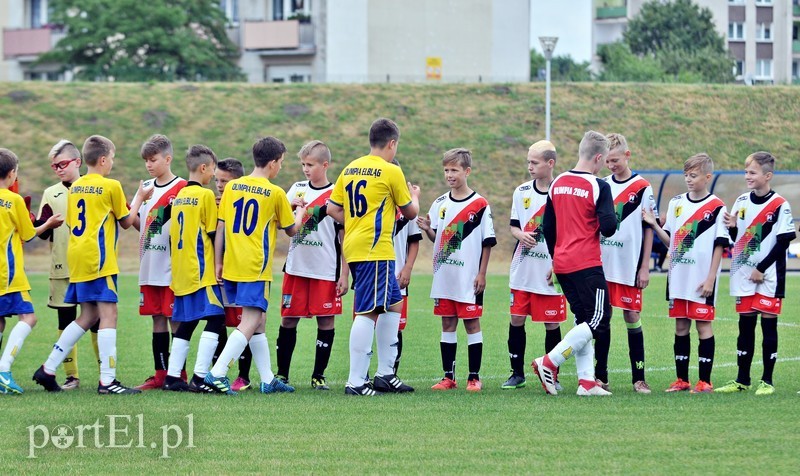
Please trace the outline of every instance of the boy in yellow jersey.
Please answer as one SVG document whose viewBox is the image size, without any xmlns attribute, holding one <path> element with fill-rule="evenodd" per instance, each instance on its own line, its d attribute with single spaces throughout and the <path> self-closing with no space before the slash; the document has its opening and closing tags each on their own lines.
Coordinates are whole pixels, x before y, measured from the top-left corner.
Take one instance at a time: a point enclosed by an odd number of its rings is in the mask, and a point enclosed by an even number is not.
<svg viewBox="0 0 800 476">
<path fill-rule="evenodd" d="M 393 370 L 397 354 L 398 333 L 403 300 L 397 280 L 395 266 L 395 253 L 392 240 L 397 208 L 409 220 L 415 219 L 419 209 L 418 200 L 420 189 L 407 183 L 401 169 L 390 163 L 396 155 L 400 133 L 396 124 L 389 119 L 381 118 L 372 123 L 369 134 L 370 154 L 355 160 L 346 166 L 338 178 L 328 204 L 328 215 L 338 222 L 344 224 L 345 231 L 343 253 L 354 277 L 355 289 L 354 311 L 356 315 L 350 333 L 350 371 L 345 391 L 347 395 L 372 396 L 385 392 L 401 393 L 415 390 L 399 379 Z M 377 338 L 378 366 L 372 385 L 366 377 L 368 371 L 374 333 Z"/>
<path fill-rule="evenodd" d="M 266 137 L 257 141 L 253 147 L 254 170 L 252 174 L 228 183 L 221 199 L 215 243 L 216 280 L 223 284 L 228 301 L 243 308 L 241 322 L 230 336 L 215 365 L 205 378 L 205 382 L 217 392 L 235 394 L 226 375 L 229 368 L 249 343 L 261 380 L 260 391 L 264 393 L 293 392 L 294 388 L 277 379 L 272 372 L 268 344 L 265 333 L 265 313 L 268 307 L 269 286 L 272 279 L 272 259 L 279 227 L 289 236 L 294 236 L 301 225 L 307 207 L 301 205 L 296 208 L 294 217 L 284 190 L 270 182 L 280 171 L 286 149 L 281 141 L 273 137 Z"/>
<path fill-rule="evenodd" d="M 53 146 L 48 156 L 53 170 L 60 182 L 45 189 L 39 209 L 38 218 L 33 224 L 37 225 L 41 224 L 54 214 L 66 215 L 68 194 L 72 184 L 80 178 L 81 153 L 70 140 L 63 139 Z M 49 277 L 50 289 L 48 307 L 56 309 L 58 317 L 58 336 L 62 334 L 64 329 L 77 318 L 77 305 L 65 303 L 64 299 L 69 282 L 69 275 L 67 263 L 67 248 L 70 234 L 68 227 L 60 227 L 41 234 L 39 238 L 50 241 L 50 253 L 51 261 Z M 64 361 L 66 380 L 61 386 L 63 390 L 70 390 L 79 388 L 78 356 L 77 347 L 73 349 Z M 97 345 L 97 325 L 91 328 L 92 343 L 99 366 L 99 353 Z"/>
<path fill-rule="evenodd" d="M 70 189 L 66 221 L 70 231 L 67 258 L 70 275 L 70 282 L 64 302 L 81 304 L 81 315 L 66 328 L 54 346 L 46 362 L 35 372 L 33 379 L 48 391 L 61 391 L 55 379 L 55 371 L 86 331 L 99 321 L 98 344 L 100 355 L 100 381 L 98 387 L 98 394 L 134 394 L 140 391 L 123 386 L 116 378 L 116 350 L 117 298 L 116 277 L 119 272 L 117 259 L 118 224 L 125 230 L 133 224 L 133 217 L 129 212 L 122 187 L 118 181 L 107 178 L 113 166 L 116 146 L 104 136 L 95 135 L 88 138 L 83 145 L 82 156 L 88 167 L 88 173 L 76 181 Z M 144 188 L 141 183 L 131 208 L 135 210 L 152 194 L 152 188 Z"/>
<path fill-rule="evenodd" d="M 0 337 L 5 329 L 5 318 L 12 315 L 17 315 L 19 320 L 9 335 L 0 360 L 0 394 L 21 394 L 24 390 L 14 381 L 11 371 L 11 367 L 32 327 L 37 323 L 29 291 L 31 288 L 24 271 L 22 244 L 23 240 L 27 242 L 46 231 L 61 225 L 63 221 L 61 214 L 53 215 L 43 224 L 35 229 L 23 198 L 9 189 L 16 179 L 19 161 L 16 155 L 8 149 L 0 148 L 0 244 L 3 248 L 0 259 Z"/>
<path fill-rule="evenodd" d="M 194 145 L 187 151 L 186 162 L 189 173 L 189 181 L 172 202 L 172 214 L 176 222 L 170 229 L 170 238 L 172 269 L 172 281 L 171 288 L 176 297 L 171 320 L 180 324 L 173 336 L 167 374 L 163 390 L 207 392 L 212 390 L 202 382 L 208 372 L 220 334 L 225 332 L 224 315 L 221 293 L 214 274 L 214 257 L 213 240 L 217 225 L 217 207 L 214 194 L 210 189 L 204 188 L 213 178 L 217 159 L 213 151 L 204 145 Z M 205 329 L 201 336 L 193 376 L 189 385 L 181 379 L 181 372 L 186 362 L 192 335 L 200 320 L 206 320 Z"/>
</svg>

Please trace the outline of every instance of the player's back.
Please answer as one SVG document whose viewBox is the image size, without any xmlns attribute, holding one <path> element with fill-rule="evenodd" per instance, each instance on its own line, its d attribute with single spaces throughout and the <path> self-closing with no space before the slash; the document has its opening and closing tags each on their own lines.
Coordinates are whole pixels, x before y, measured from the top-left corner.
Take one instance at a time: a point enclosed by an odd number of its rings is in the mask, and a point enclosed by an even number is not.
<svg viewBox="0 0 800 476">
<path fill-rule="evenodd" d="M 215 232 L 217 224 L 217 207 L 213 192 L 199 185 L 192 184 L 180 190 L 172 203 L 172 213 L 175 218 L 175 223 L 170 229 L 172 273 L 172 282 L 171 287 L 176 296 L 183 296 L 194 292 L 204 287 L 216 284 L 214 272 L 214 249 L 209 233 Z"/>
<path fill-rule="evenodd" d="M 129 214 L 120 182 L 95 174 L 88 174 L 77 180 L 70 189 L 66 219 L 66 224 L 70 230 L 67 258 L 71 282 L 84 282 L 119 273 L 117 261 L 118 221 Z"/>
<path fill-rule="evenodd" d="M 240 282 L 272 281 L 271 261 L 277 236 L 277 229 L 291 226 L 294 222 L 292 211 L 285 193 L 281 188 L 273 184 L 267 179 L 250 175 L 234 180 L 228 183 L 223 194 L 219 209 L 219 220 L 224 221 L 225 237 L 225 249 L 223 267 L 223 277 L 228 280 Z"/>
<path fill-rule="evenodd" d="M 30 290 L 30 286 L 25 275 L 22 246 L 22 241 L 28 241 L 34 237 L 36 233 L 22 197 L 7 189 L 0 189 L 0 241 L 3 247 L 3 259 L 0 259 L 0 296 L 13 292 Z"/>
<path fill-rule="evenodd" d="M 355 160 L 345 167 L 338 179 L 330 200 L 344 208 L 344 217 L 345 235 L 343 249 L 346 260 L 351 263 L 369 261 L 394 260 L 395 256 L 392 240 L 396 206 L 403 207 L 411 203 L 411 196 L 402 169 L 378 156 L 368 155 Z"/>
</svg>

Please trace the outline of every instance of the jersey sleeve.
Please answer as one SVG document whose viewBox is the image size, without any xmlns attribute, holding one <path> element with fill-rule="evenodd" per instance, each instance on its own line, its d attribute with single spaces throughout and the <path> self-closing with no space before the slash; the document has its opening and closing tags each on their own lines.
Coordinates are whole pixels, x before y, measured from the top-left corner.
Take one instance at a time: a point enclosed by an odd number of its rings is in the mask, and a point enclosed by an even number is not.
<svg viewBox="0 0 800 476">
<path fill-rule="evenodd" d="M 46 190 L 44 194 L 43 194 L 39 209 L 37 214 L 37 218 L 41 218 L 44 210 L 45 206 L 50 206 L 50 208 L 52 208 L 49 203 L 49 195 Z"/>
<path fill-rule="evenodd" d="M 276 212 L 277 222 L 280 229 L 287 229 L 294 225 L 294 215 L 292 211 L 287 198 L 286 199 L 285 193 L 282 189 L 278 188 L 278 195 L 284 195 L 283 197 L 277 197 Z"/>
<path fill-rule="evenodd" d="M 657 203 L 656 203 L 652 186 L 648 185 L 645 190 L 645 197 L 643 205 L 646 210 L 652 210 L 654 215 L 657 220 L 660 218 L 659 215 Z"/>
<path fill-rule="evenodd" d="M 607 182 L 598 178 L 599 192 L 596 204 L 596 212 L 599 224 L 600 232 L 603 236 L 608 237 L 613 236 L 617 228 L 617 218 L 614 209 L 613 199 L 611 189 Z"/>
<path fill-rule="evenodd" d="M 487 204 L 481 225 L 482 241 L 482 247 L 494 247 L 497 243 L 494 229 L 493 224 L 493 218 L 490 205 Z"/>
<path fill-rule="evenodd" d="M 118 181 L 115 181 L 110 195 L 112 212 L 118 221 L 123 219 L 128 216 L 130 212 L 126 204 L 126 200 L 124 192 L 121 185 Z"/>
<path fill-rule="evenodd" d="M 36 235 L 36 231 L 30 218 L 30 214 L 26 207 L 23 199 L 18 195 L 14 197 L 14 203 L 16 226 L 17 231 L 22 241 L 26 242 L 32 240 Z"/>
<path fill-rule="evenodd" d="M 520 192 L 518 187 L 514 192 L 512 198 L 512 204 L 510 216 L 510 226 L 520 228 L 522 228 L 517 208 L 517 204 Z"/>
<path fill-rule="evenodd" d="M 728 229 L 725 224 L 724 217 L 727 212 L 727 209 L 724 204 L 722 204 L 718 214 L 717 214 L 715 226 L 715 236 L 716 236 L 714 244 L 716 248 L 716 246 L 722 246 L 726 248 L 730 246 L 730 237 Z"/>
<path fill-rule="evenodd" d="M 431 206 L 429 210 L 428 215 L 431 221 L 430 227 L 434 230 L 439 230 L 439 211 L 441 202 L 437 199 Z"/>
<path fill-rule="evenodd" d="M 795 233 L 793 217 L 789 202 L 787 201 L 779 206 L 777 233 L 776 236 L 787 235 L 792 235 L 792 239 L 794 239 Z"/>
<path fill-rule="evenodd" d="M 395 203 L 402 208 L 410 204 L 412 200 L 410 192 L 404 175 L 401 169 L 395 165 L 390 168 L 392 170 L 392 174 L 390 182 L 391 193 Z"/>
<path fill-rule="evenodd" d="M 213 192 L 204 194 L 203 206 L 204 208 L 203 219 L 203 223 L 202 225 L 207 234 L 215 233 L 217 226 L 217 220 L 218 214 L 215 199 Z"/>
<path fill-rule="evenodd" d="M 329 199 L 330 202 L 340 207 L 344 208 L 344 186 L 343 171 L 337 179 L 333 190 Z"/>
<path fill-rule="evenodd" d="M 673 198 L 668 205 L 668 209 L 667 213 L 666 220 L 662 229 L 669 234 L 673 234 L 675 227 L 675 204 L 678 200 Z"/>
<path fill-rule="evenodd" d="M 408 231 L 408 236 L 407 240 L 409 243 L 413 242 L 422 241 L 422 233 L 416 221 L 417 220 L 410 220 L 407 225 Z"/>
</svg>

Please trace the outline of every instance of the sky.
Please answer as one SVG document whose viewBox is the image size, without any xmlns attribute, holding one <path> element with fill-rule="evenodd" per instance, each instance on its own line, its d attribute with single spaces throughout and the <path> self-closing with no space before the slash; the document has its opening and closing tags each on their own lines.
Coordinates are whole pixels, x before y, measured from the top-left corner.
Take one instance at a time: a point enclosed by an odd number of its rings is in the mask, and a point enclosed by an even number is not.
<svg viewBox="0 0 800 476">
<path fill-rule="evenodd" d="M 555 56 L 570 55 L 576 62 L 591 61 L 592 33 L 592 0 L 531 0 L 531 31 L 530 44 L 532 49 L 542 52 L 538 36 L 555 36 L 559 37 L 554 53 Z"/>
</svg>

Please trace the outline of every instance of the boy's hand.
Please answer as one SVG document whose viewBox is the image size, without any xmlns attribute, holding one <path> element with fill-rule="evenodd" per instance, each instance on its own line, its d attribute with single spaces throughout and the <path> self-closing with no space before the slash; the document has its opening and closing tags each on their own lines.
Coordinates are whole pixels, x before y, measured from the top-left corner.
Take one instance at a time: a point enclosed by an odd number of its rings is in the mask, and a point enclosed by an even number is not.
<svg viewBox="0 0 800 476">
<path fill-rule="evenodd" d="M 64 217 L 60 214 L 55 214 L 48 218 L 45 224 L 48 229 L 52 229 L 60 227 L 64 221 Z"/>
<path fill-rule="evenodd" d="M 421 230 L 426 231 L 426 232 L 431 230 L 431 221 L 430 217 L 427 213 L 424 219 L 421 215 L 417 219 L 417 224 Z"/>
<path fill-rule="evenodd" d="M 216 196 L 215 199 L 216 205 L 219 206 L 221 198 L 221 196 Z"/>
<path fill-rule="evenodd" d="M 642 211 L 642 218 L 646 223 L 652 227 L 654 227 L 657 225 L 657 221 L 652 209 L 647 209 L 643 208 Z"/>
<path fill-rule="evenodd" d="M 295 197 L 291 202 L 291 206 L 294 211 L 297 207 L 307 207 L 307 203 L 301 198 L 299 197 Z"/>
<path fill-rule="evenodd" d="M 484 274 L 478 273 L 474 281 L 474 294 L 477 295 L 481 293 L 485 290 L 486 284 L 486 278 Z"/>
<path fill-rule="evenodd" d="M 419 198 L 421 191 L 420 187 L 416 185 L 412 185 L 411 182 L 407 182 L 408 187 L 412 198 Z"/>
<path fill-rule="evenodd" d="M 148 187 L 144 187 L 143 182 L 144 181 L 140 181 L 139 187 L 137 191 L 137 195 L 141 200 L 143 202 L 150 199 L 152 197 L 154 190 L 154 186 L 152 185 Z"/>
<path fill-rule="evenodd" d="M 732 228 L 736 227 L 736 218 L 732 215 L 726 211 L 725 210 L 723 218 L 724 224 L 727 228 Z"/>
<path fill-rule="evenodd" d="M 410 280 L 411 270 L 409 270 L 404 267 L 396 277 L 399 285 L 400 289 L 405 289 L 409 286 Z"/>
<path fill-rule="evenodd" d="M 712 275 L 705 280 L 697 289 L 700 293 L 701 297 L 708 297 L 712 296 L 714 292 L 716 276 Z"/>
<path fill-rule="evenodd" d="M 533 248 L 537 246 L 538 242 L 532 233 L 522 231 L 521 233 L 518 233 L 519 242 L 526 248 Z"/>
<path fill-rule="evenodd" d="M 640 289 L 645 289 L 649 284 L 649 271 L 648 267 L 642 267 L 637 274 L 636 287 Z"/>
<path fill-rule="evenodd" d="M 750 280 L 754 282 L 755 283 L 763 283 L 764 281 L 764 274 L 757 269 L 753 269 L 752 274 L 751 272 Z"/>
<path fill-rule="evenodd" d="M 548 285 L 552 286 L 554 282 L 553 281 L 553 269 L 551 268 L 548 272 L 546 276 L 546 278 Z"/>
<path fill-rule="evenodd" d="M 339 297 L 343 296 L 348 293 L 349 287 L 349 276 L 342 274 L 336 284 L 336 292 Z"/>
<path fill-rule="evenodd" d="M 215 263 L 215 273 L 216 279 L 218 284 L 222 285 L 223 283 L 223 277 L 222 279 L 223 271 L 223 266 L 221 263 L 217 263 L 216 265 Z"/>
</svg>

